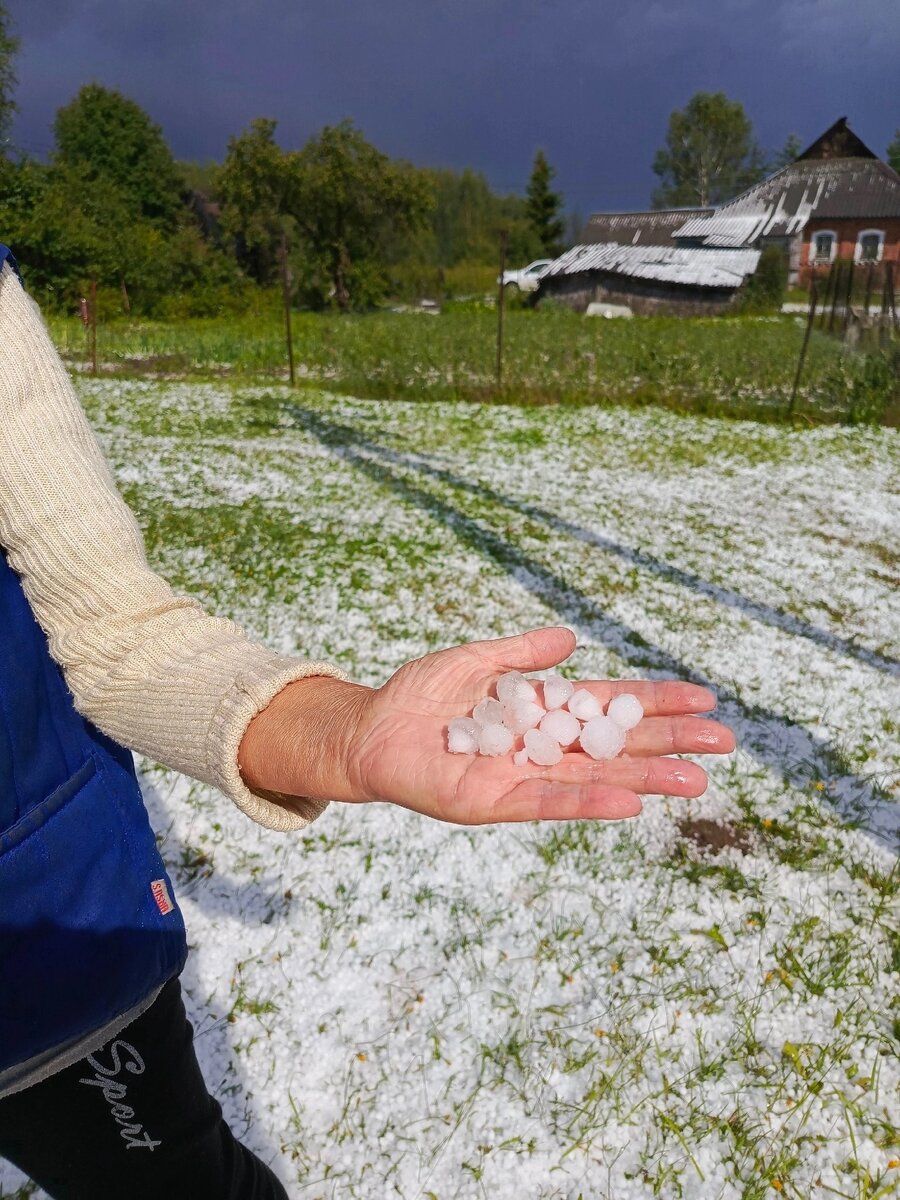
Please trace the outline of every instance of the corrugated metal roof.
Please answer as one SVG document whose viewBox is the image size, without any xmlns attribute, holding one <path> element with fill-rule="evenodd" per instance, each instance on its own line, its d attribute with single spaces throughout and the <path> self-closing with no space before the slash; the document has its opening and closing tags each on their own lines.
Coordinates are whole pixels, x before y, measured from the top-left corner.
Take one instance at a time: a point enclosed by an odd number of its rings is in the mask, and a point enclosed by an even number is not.
<svg viewBox="0 0 900 1200">
<path fill-rule="evenodd" d="M 672 246 L 672 234 L 677 227 L 689 219 L 711 214 L 715 211 L 711 208 L 659 210 L 616 213 L 595 213 L 588 220 L 581 235 L 580 245 L 614 242 L 622 244 L 659 245 Z"/>
<path fill-rule="evenodd" d="M 755 271 L 760 251 L 746 249 L 732 250 L 689 247 L 622 245 L 613 241 L 602 244 L 582 245 L 574 247 L 552 263 L 541 274 L 542 280 L 551 276 L 578 274 L 590 271 L 606 272 L 636 278 L 701 287 L 734 288 L 741 286 L 746 275 Z"/>
<path fill-rule="evenodd" d="M 674 238 L 697 240 L 705 246 L 734 247 L 751 244 L 761 237 L 790 236 L 801 231 L 810 220 L 869 219 L 900 217 L 900 176 L 880 160 L 863 158 L 800 160 L 786 167 L 733 200 L 721 205 L 711 217 L 691 218 L 674 231 Z"/>
</svg>

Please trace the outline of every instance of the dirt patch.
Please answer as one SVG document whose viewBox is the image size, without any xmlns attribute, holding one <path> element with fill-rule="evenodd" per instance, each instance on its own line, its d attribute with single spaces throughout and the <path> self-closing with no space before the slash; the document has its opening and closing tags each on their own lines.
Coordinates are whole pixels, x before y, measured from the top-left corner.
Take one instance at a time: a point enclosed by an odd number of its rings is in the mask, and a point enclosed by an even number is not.
<svg viewBox="0 0 900 1200">
<path fill-rule="evenodd" d="M 99 362 L 97 376 L 144 377 L 167 380 L 178 380 L 196 377 L 223 377 L 235 374 L 232 364 L 197 364 L 187 354 L 167 354 L 140 356 L 125 356 Z M 69 356 L 66 361 L 77 371 L 86 376 L 91 374 L 90 364 L 81 356 Z"/>
<path fill-rule="evenodd" d="M 717 851 L 727 848 L 734 848 L 745 854 L 751 849 L 750 840 L 743 831 L 731 825 L 723 824 L 707 819 L 693 819 L 689 818 L 679 822 L 678 829 L 682 838 L 692 842 L 703 850 Z"/>
</svg>

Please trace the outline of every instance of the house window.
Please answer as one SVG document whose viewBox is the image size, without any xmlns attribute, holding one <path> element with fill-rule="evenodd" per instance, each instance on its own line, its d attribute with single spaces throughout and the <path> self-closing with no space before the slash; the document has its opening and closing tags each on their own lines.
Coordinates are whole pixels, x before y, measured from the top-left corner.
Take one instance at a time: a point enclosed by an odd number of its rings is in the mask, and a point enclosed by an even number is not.
<svg viewBox="0 0 900 1200">
<path fill-rule="evenodd" d="M 882 260 L 885 236 L 884 230 L 869 229 L 860 232 L 857 239 L 854 258 L 857 263 L 876 263 Z"/>
<path fill-rule="evenodd" d="M 836 256 L 837 244 L 837 237 L 834 231 L 821 231 L 814 234 L 812 240 L 812 261 L 816 263 L 831 263 Z"/>
</svg>

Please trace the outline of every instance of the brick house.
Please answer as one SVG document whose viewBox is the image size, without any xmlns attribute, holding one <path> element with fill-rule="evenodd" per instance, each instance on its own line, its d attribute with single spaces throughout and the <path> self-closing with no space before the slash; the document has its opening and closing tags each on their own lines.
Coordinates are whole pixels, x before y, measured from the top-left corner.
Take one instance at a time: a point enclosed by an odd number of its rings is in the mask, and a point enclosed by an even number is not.
<svg viewBox="0 0 900 1200">
<path fill-rule="evenodd" d="M 743 284 L 756 268 L 761 249 L 778 244 L 788 257 L 790 282 L 807 284 L 813 274 L 823 275 L 838 257 L 860 264 L 898 264 L 900 260 L 900 176 L 869 149 L 849 128 L 842 117 L 798 156 L 795 161 L 716 209 L 667 210 L 639 213 L 596 213 L 590 218 L 578 244 L 550 265 L 541 277 L 538 298 L 549 296 L 582 310 L 593 300 L 626 304 L 636 313 L 666 312 L 683 316 L 727 311 L 738 301 Z"/>
<path fill-rule="evenodd" d="M 868 148 L 847 126 L 846 118 L 841 118 L 799 155 L 795 161 L 706 216 L 694 218 L 681 225 L 672 236 L 679 244 L 709 247 L 781 245 L 789 256 L 791 283 L 808 283 L 812 273 L 840 258 L 864 264 L 900 262 L 900 176 Z"/>
</svg>

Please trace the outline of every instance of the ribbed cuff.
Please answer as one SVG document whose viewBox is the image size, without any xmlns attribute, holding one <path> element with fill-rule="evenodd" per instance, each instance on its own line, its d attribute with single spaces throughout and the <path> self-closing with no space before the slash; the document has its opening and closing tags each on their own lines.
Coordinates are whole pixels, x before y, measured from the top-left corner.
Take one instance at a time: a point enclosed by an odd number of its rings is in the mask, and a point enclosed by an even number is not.
<svg viewBox="0 0 900 1200">
<path fill-rule="evenodd" d="M 252 643 L 246 648 L 257 653 L 258 662 L 250 664 L 240 672 L 215 712 L 208 734 L 208 758 L 212 781 L 253 821 L 275 831 L 288 832 L 304 828 L 325 811 L 328 802 L 305 797 L 284 797 L 284 807 L 254 793 L 243 783 L 238 766 L 238 751 L 247 728 L 255 716 L 290 683 L 313 676 L 323 676 L 348 681 L 349 677 L 337 667 L 322 661 L 307 661 L 276 655 Z"/>
</svg>

